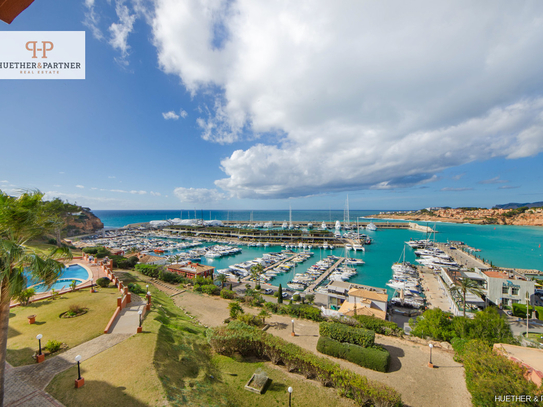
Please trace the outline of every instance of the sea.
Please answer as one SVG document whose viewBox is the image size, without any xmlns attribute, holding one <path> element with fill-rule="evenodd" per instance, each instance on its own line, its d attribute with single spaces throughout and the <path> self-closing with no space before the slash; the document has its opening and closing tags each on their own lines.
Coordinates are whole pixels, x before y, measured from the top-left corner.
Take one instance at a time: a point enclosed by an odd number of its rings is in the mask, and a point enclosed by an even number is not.
<svg viewBox="0 0 543 407">
<path fill-rule="evenodd" d="M 437 232 L 431 236 L 438 242 L 461 241 L 473 248 L 481 250 L 475 254 L 495 265 L 501 267 L 543 270 L 543 228 L 526 226 L 461 224 L 440 222 L 431 223 L 417 222 L 422 225 L 429 226 Z M 358 274 L 349 280 L 351 282 L 376 287 L 386 288 L 386 283 L 392 276 L 391 266 L 395 262 L 403 260 L 404 252 L 406 261 L 415 262 L 414 251 L 404 243 L 412 239 L 429 238 L 425 232 L 406 229 L 379 229 L 376 231 L 363 231 L 372 239 L 373 243 L 365 247 L 365 252 L 348 251 L 347 256 L 364 259 L 365 265 L 355 267 Z M 232 211 L 202 210 L 98 210 L 93 213 L 99 217 L 107 228 L 116 228 L 130 224 L 177 218 L 185 219 L 226 220 L 245 222 L 252 221 L 273 221 L 278 222 L 289 221 L 290 214 L 288 210 L 236 210 Z M 280 247 L 254 247 L 242 246 L 242 253 L 232 256 L 212 259 L 202 258 L 202 263 L 211 265 L 219 269 L 228 268 L 230 265 L 261 257 L 263 253 L 280 251 Z M 343 210 L 292 210 L 292 221 L 312 222 L 316 228 L 324 221 L 328 222 L 343 221 L 345 215 Z M 344 248 L 325 250 L 321 248 L 313 248 L 314 256 L 291 271 L 274 279 L 270 283 L 276 286 L 280 283 L 284 286 L 297 273 L 301 273 L 322 258 L 330 254 L 346 256 Z M 379 214 L 378 210 L 349 210 L 349 218 L 351 222 L 373 220 L 377 225 L 385 219 L 372 219 L 372 215 Z"/>
</svg>

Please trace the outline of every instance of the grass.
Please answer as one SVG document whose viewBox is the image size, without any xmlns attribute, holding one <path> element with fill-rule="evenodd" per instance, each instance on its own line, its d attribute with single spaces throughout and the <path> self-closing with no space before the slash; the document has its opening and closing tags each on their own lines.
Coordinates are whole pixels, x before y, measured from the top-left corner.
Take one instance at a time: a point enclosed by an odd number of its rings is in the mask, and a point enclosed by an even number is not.
<svg viewBox="0 0 543 407">
<path fill-rule="evenodd" d="M 42 241 L 32 241 L 27 244 L 27 246 L 31 248 L 35 251 L 41 255 L 48 255 L 52 248 L 58 247 L 54 244 L 50 244 Z M 80 256 L 83 252 L 79 249 L 71 249 L 72 255 L 75 256 Z"/>
<path fill-rule="evenodd" d="M 132 406 L 136 407 L 151 406 L 249 406 L 288 406 L 288 394 L 285 390 L 290 386 L 294 387 L 293 402 L 295 406 L 354 406 L 351 400 L 340 398 L 334 389 L 325 388 L 299 375 L 290 374 L 286 370 L 267 363 L 235 359 L 212 354 L 205 337 L 205 328 L 175 305 L 170 297 L 150 285 L 153 306 L 143 321 L 143 333 L 131 337 L 125 341 L 85 361 L 82 365 L 82 375 L 85 379 L 85 387 L 74 389 L 74 380 L 78 374 L 75 366 L 56 376 L 45 390 L 67 406 Z M 263 367 L 273 381 L 267 392 L 263 395 L 252 393 L 243 388 L 256 369 Z M 124 271 L 118 274 L 125 283 L 134 282 L 144 286 L 147 280 L 136 272 Z"/>
<path fill-rule="evenodd" d="M 104 329 L 115 310 L 118 293 L 115 288 L 107 288 L 93 294 L 86 290 L 63 294 L 59 299 L 38 301 L 25 307 L 14 307 L 10 311 L 7 351 L 7 359 L 10 364 L 17 366 L 35 363 L 32 356 L 38 349 L 37 334 L 43 334 L 42 347 L 50 340 L 57 340 L 66 344 L 72 348 L 82 343 L 90 340 L 102 334 Z M 75 304 L 89 308 L 87 313 L 78 317 L 65 319 L 58 316 L 68 310 L 70 306 Z M 35 324 L 29 324 L 27 317 L 33 314 L 37 315 Z"/>
<path fill-rule="evenodd" d="M 357 405 L 352 400 L 339 397 L 335 389 L 324 387 L 315 381 L 306 379 L 301 375 L 288 373 L 286 368 L 273 365 L 272 363 L 239 358 L 232 358 L 220 355 L 214 355 L 213 361 L 222 374 L 221 378 L 225 386 L 226 397 L 232 400 L 236 400 L 236 406 L 257 407 L 288 406 L 288 387 L 293 387 L 292 400 L 292 405 L 304 407 L 333 406 L 344 407 Z M 244 387 L 254 372 L 259 368 L 265 371 L 272 382 L 267 391 L 261 395 L 247 391 Z"/>
</svg>

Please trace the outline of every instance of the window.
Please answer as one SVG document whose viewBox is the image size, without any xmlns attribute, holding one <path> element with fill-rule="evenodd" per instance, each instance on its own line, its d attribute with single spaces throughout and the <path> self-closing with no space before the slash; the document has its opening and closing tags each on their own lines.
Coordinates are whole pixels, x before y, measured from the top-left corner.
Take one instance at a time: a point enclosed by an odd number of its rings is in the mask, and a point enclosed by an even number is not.
<svg viewBox="0 0 543 407">
<path fill-rule="evenodd" d="M 509 293 L 509 289 L 508 286 L 502 286 L 502 294 L 507 294 Z"/>
<path fill-rule="evenodd" d="M 507 306 L 509 305 L 509 299 L 505 298 L 502 298 L 502 305 Z"/>
<path fill-rule="evenodd" d="M 517 287 L 513 287 L 512 290 L 512 295 L 519 295 L 519 288 Z"/>
</svg>

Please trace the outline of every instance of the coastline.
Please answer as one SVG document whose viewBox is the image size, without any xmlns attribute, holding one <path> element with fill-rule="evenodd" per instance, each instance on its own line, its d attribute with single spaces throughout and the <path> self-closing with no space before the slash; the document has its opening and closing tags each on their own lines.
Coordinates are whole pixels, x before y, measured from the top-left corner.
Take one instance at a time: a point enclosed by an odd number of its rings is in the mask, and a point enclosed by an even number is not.
<svg viewBox="0 0 543 407">
<path fill-rule="evenodd" d="M 460 224 L 489 225 L 520 226 L 528 226 L 543 227 L 543 218 L 534 216 L 533 219 L 527 217 L 516 219 L 512 219 L 509 222 L 501 218 L 496 221 L 489 220 L 488 218 L 455 218 L 435 216 L 430 216 L 410 215 L 404 214 L 400 215 L 388 214 L 379 214 L 371 216 L 374 218 L 384 220 L 395 220 L 419 222 L 430 222 Z"/>
</svg>

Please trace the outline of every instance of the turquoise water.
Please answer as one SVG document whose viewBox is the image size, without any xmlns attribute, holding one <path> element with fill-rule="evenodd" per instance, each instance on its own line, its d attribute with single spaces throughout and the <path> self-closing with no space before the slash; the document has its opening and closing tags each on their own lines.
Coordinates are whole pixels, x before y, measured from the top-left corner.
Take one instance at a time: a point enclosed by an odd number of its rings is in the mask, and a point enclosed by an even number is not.
<svg viewBox="0 0 543 407">
<path fill-rule="evenodd" d="M 72 281 L 76 280 L 78 285 L 90 278 L 88 271 L 83 267 L 79 265 L 71 265 L 66 267 L 58 280 L 54 283 L 52 287 L 48 289 L 44 284 L 31 283 L 38 294 L 52 289 L 59 290 L 63 288 L 68 288 Z"/>
<path fill-rule="evenodd" d="M 438 229 L 434 239 L 440 242 L 451 240 L 460 240 L 470 246 L 482 250 L 476 254 L 497 266 L 543 270 L 543 248 L 539 248 L 543 241 L 543 228 L 533 227 L 497 225 L 482 225 L 417 222 Z M 426 233 L 410 230 L 388 230 L 382 229 L 374 232 L 365 231 L 373 240 L 373 244 L 366 247 L 366 252 L 348 252 L 350 257 L 362 258 L 367 264 L 357 267 L 358 275 L 352 278 L 351 282 L 383 288 L 392 275 L 391 265 L 400 259 L 406 240 L 426 238 Z M 194 218 L 194 211 L 179 211 L 99 211 L 95 212 L 107 226 L 122 226 L 127 224 L 184 216 Z M 230 265 L 261 257 L 263 253 L 280 251 L 282 247 L 254 247 L 242 246 L 243 250 L 241 254 L 215 259 L 202 259 L 202 263 L 211 265 L 219 269 L 226 268 Z M 343 220 L 343 211 L 298 211 L 292 210 L 292 221 L 311 221 L 315 222 Z M 251 211 L 197 211 L 197 216 L 205 220 L 210 219 L 250 220 Z M 289 218 L 289 211 L 253 211 L 253 220 L 258 221 L 272 220 L 281 221 Z M 297 268 L 295 272 L 303 272 L 322 257 L 328 254 L 343 256 L 344 250 L 314 250 L 315 255 Z M 284 284 L 292 279 L 294 271 L 277 277 L 270 282 L 275 285 Z M 350 219 L 354 222 L 357 216 L 370 216 L 378 211 L 350 211 Z M 406 260 L 414 262 L 415 258 L 412 248 L 406 247 Z M 384 222 L 380 219 L 375 222 Z"/>
</svg>

